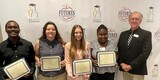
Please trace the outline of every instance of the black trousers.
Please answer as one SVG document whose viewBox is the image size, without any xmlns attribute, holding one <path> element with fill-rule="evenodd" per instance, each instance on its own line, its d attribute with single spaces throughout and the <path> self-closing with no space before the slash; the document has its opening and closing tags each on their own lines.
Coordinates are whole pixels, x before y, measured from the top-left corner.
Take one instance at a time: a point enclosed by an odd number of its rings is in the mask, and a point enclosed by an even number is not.
<svg viewBox="0 0 160 80">
<path fill-rule="evenodd" d="M 34 80 L 33 76 L 29 76 L 31 77 L 25 78 L 23 77 L 17 80 Z"/>
<path fill-rule="evenodd" d="M 17 80 L 34 80 L 33 76 L 34 75 L 30 76 L 27 78 L 22 77 Z M 5 78 L 0 76 L 0 80 L 4 80 L 8 78 L 6 75 Z"/>
<path fill-rule="evenodd" d="M 116 73 L 109 73 L 107 72 L 103 74 L 93 73 L 90 75 L 90 80 L 114 80 L 114 74 Z"/>
</svg>

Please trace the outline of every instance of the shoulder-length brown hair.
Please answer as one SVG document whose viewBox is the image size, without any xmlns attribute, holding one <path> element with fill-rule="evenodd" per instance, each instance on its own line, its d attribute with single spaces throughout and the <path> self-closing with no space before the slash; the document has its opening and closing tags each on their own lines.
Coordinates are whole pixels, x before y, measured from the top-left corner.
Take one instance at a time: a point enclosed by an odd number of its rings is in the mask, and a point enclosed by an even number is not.
<svg viewBox="0 0 160 80">
<path fill-rule="evenodd" d="M 70 52 L 70 57 L 73 59 L 75 59 L 75 57 L 77 50 L 77 45 L 76 47 L 77 41 L 75 37 L 75 29 L 80 28 L 82 32 L 82 39 L 80 41 L 80 50 L 85 51 L 85 46 L 86 44 L 84 38 L 84 33 L 83 28 L 79 25 L 74 25 L 71 32 L 71 39 Z M 84 58 L 84 55 L 83 56 Z"/>
</svg>

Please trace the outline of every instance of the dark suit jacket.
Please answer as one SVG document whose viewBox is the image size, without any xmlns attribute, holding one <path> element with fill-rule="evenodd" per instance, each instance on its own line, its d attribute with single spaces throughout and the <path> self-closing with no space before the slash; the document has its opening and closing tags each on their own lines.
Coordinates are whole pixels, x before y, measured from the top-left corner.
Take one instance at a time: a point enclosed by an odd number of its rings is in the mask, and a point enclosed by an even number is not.
<svg viewBox="0 0 160 80">
<path fill-rule="evenodd" d="M 129 46 L 127 44 L 129 35 L 131 34 L 131 30 L 128 30 L 121 33 L 118 43 L 118 51 L 119 55 L 118 62 L 119 66 L 121 63 L 125 63 L 131 65 L 132 68 L 133 69 L 128 72 L 134 74 L 147 75 L 147 67 L 146 65 L 147 59 L 149 56 L 152 48 L 151 33 L 151 32 L 144 30 L 139 27 L 138 29 L 134 30 L 132 39 Z M 120 70 L 123 71 L 121 67 L 120 66 Z"/>
</svg>

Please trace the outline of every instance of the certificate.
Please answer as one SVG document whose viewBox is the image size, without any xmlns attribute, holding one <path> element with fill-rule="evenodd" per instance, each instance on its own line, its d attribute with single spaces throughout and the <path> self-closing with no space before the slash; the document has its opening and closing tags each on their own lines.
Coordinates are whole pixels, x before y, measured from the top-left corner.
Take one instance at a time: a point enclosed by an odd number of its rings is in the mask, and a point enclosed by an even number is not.
<svg viewBox="0 0 160 80">
<path fill-rule="evenodd" d="M 14 62 L 7 66 L 6 66 L 3 68 L 8 77 L 13 80 L 16 80 L 29 73 L 30 73 L 30 70 L 24 58 L 23 58 L 21 59 L 20 59 Z"/>
<path fill-rule="evenodd" d="M 60 65 L 61 59 L 59 56 L 45 56 L 47 57 L 42 57 L 40 58 L 42 62 L 41 69 L 43 71 L 57 71 L 61 69 L 61 63 Z"/>
<path fill-rule="evenodd" d="M 76 75 L 90 74 L 92 71 L 92 61 L 89 59 L 83 59 L 81 60 L 74 60 L 73 63 L 73 74 L 75 75 L 78 74 Z"/>
<path fill-rule="evenodd" d="M 115 66 L 116 62 L 116 56 L 115 52 L 109 52 L 101 51 L 97 53 L 98 66 L 100 67 L 107 66 Z"/>
</svg>

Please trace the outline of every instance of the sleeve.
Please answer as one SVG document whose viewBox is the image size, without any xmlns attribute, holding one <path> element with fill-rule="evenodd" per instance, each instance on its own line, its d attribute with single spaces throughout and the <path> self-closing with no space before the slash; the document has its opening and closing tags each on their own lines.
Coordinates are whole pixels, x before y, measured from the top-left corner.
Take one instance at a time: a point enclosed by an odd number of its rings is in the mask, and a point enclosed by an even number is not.
<svg viewBox="0 0 160 80">
<path fill-rule="evenodd" d="M 5 79 L 1 74 L 0 76 L 0 80 L 5 80 Z"/>
<path fill-rule="evenodd" d="M 31 71 L 30 72 L 31 75 L 33 75 L 35 71 L 35 53 L 32 43 L 31 43 L 29 47 L 29 62 L 28 63 Z"/>
<path fill-rule="evenodd" d="M 150 54 L 152 47 L 152 42 L 151 37 L 152 39 L 151 34 L 151 32 L 147 33 L 147 35 L 145 37 L 145 38 L 143 42 L 142 50 L 140 54 L 141 55 L 137 55 L 139 56 L 130 63 L 130 64 L 132 68 L 138 68 L 139 66 L 140 65 L 144 63 L 146 63 L 146 61 Z"/>
<path fill-rule="evenodd" d="M 1 54 L 1 50 L 0 53 L 0 80 L 5 80 L 3 76 L 5 75 L 5 73 L 3 69 L 3 62 L 4 60 Z"/>
<path fill-rule="evenodd" d="M 120 49 L 120 45 L 122 37 L 122 33 L 121 32 L 117 45 L 118 50 L 117 55 L 118 58 L 117 59 L 118 66 L 119 64 L 119 67 L 122 62 L 120 58 L 120 53 L 121 55 L 120 51 L 121 53 Z"/>
<path fill-rule="evenodd" d="M 0 49 L 0 80 L 5 80 L 6 75 L 7 76 L 3 69 L 4 65 L 3 66 L 4 58 L 1 51 L 2 46 Z"/>
<path fill-rule="evenodd" d="M 71 59 L 69 51 L 71 49 L 69 48 L 70 46 L 68 42 L 65 46 L 65 56 L 66 66 L 66 70 L 68 74 L 68 76 L 72 76 L 72 59 Z"/>
</svg>

